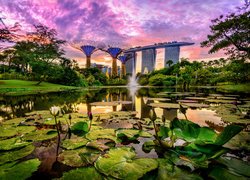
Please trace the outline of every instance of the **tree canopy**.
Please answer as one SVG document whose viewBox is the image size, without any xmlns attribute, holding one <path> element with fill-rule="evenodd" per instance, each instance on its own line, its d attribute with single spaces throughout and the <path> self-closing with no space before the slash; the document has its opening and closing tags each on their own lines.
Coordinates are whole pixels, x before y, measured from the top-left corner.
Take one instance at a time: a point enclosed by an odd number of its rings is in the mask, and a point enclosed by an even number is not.
<svg viewBox="0 0 250 180">
<path fill-rule="evenodd" d="M 232 13 L 226 16 L 221 15 L 220 17 L 213 20 L 212 21 L 212 25 L 210 26 L 211 32 L 211 34 L 207 36 L 207 40 L 203 41 L 201 44 L 202 47 L 211 47 L 211 48 L 208 53 L 214 53 L 220 50 L 225 50 L 226 54 L 230 56 L 232 58 L 249 59 L 250 57 L 250 16 L 249 5 L 247 2 L 244 7 L 245 8 L 240 8 L 238 13 Z"/>
</svg>

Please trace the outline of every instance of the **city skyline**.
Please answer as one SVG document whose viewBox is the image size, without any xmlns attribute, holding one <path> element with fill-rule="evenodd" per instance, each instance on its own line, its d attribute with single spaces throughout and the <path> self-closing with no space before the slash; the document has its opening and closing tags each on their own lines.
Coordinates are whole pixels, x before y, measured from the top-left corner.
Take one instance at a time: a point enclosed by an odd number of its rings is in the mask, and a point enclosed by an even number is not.
<svg viewBox="0 0 250 180">
<path fill-rule="evenodd" d="M 216 18 L 223 14 L 227 14 L 231 12 L 235 12 L 237 7 L 243 4 L 245 0 L 237 1 L 230 1 L 224 0 L 220 1 L 212 0 L 205 1 L 195 0 L 191 1 L 185 0 L 181 1 L 173 0 L 158 0 L 152 1 L 132 0 L 124 1 L 106 0 L 101 3 L 97 1 L 88 1 L 46 0 L 41 1 L 39 0 L 34 1 L 28 0 L 16 0 L 12 1 L 4 0 L 0 0 L 0 14 L 6 24 L 10 26 L 17 22 L 21 24 L 23 30 L 32 31 L 32 24 L 41 23 L 49 27 L 57 30 L 59 37 L 69 42 L 86 39 L 108 43 L 115 42 L 122 46 L 142 46 L 160 42 L 173 41 L 185 41 L 194 42 L 195 45 L 182 48 L 180 56 L 192 59 L 190 60 L 219 58 L 224 56 L 223 52 L 219 52 L 215 54 L 208 54 L 208 48 L 200 48 L 200 42 L 204 40 L 209 33 L 209 25 L 211 25 L 211 20 Z M 76 50 L 69 46 L 66 46 L 66 57 L 76 59 L 80 65 L 85 64 L 86 59 L 84 54 Z M 98 52 L 93 55 L 93 63 L 109 64 L 112 61 L 110 56 L 102 52 Z M 163 50 L 158 50 L 158 54 L 157 63 L 161 65 L 159 61 L 163 55 Z"/>
</svg>

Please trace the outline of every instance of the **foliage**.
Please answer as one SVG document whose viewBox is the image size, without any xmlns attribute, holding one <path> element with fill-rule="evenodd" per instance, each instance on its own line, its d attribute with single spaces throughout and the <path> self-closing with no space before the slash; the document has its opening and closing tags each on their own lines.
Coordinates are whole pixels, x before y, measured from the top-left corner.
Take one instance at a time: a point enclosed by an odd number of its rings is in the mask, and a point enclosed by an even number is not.
<svg viewBox="0 0 250 180">
<path fill-rule="evenodd" d="M 127 80 L 119 78 L 110 78 L 109 80 L 108 78 L 107 85 L 126 85 L 127 84 Z"/>
<path fill-rule="evenodd" d="M 225 17 L 222 15 L 220 17 L 213 20 L 212 21 L 213 24 L 210 26 L 211 30 L 211 34 L 207 36 L 207 40 L 204 41 L 200 44 L 204 47 L 211 47 L 210 51 L 208 52 L 212 53 L 216 52 L 222 49 L 233 58 L 237 58 L 248 59 L 250 58 L 250 54 L 249 37 L 250 31 L 249 26 L 250 28 L 250 11 L 247 10 L 249 5 L 248 6 L 246 2 L 246 8 L 243 12 L 233 13 L 230 14 Z"/>
</svg>

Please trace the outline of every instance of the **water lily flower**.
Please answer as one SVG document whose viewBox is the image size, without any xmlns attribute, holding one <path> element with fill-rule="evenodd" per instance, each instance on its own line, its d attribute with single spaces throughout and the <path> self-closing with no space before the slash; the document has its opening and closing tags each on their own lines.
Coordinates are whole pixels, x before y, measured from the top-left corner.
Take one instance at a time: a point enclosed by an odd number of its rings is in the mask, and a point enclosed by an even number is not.
<svg viewBox="0 0 250 180">
<path fill-rule="evenodd" d="M 50 109 L 50 113 L 54 116 L 58 116 L 61 109 L 59 108 L 61 107 L 56 106 L 52 106 Z"/>
<path fill-rule="evenodd" d="M 89 118 L 89 120 L 92 120 L 93 118 L 92 112 L 88 112 L 87 114 Z"/>
</svg>

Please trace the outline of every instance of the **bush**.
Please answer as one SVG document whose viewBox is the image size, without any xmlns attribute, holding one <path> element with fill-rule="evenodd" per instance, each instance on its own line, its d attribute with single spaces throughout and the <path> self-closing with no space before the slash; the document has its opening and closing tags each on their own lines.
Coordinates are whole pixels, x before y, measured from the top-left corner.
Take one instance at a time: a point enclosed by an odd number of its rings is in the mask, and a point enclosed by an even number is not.
<svg viewBox="0 0 250 180">
<path fill-rule="evenodd" d="M 155 74 L 155 75 L 150 77 L 149 80 L 149 85 L 156 86 L 174 86 L 176 82 L 176 77 L 174 76 L 168 76 L 161 74 Z"/>
<path fill-rule="evenodd" d="M 138 83 L 141 85 L 147 85 L 149 83 L 149 79 L 147 75 L 140 75 L 139 78 Z"/>
<path fill-rule="evenodd" d="M 118 78 L 112 78 L 107 81 L 107 85 L 126 85 L 127 84 L 127 80 Z"/>
</svg>

